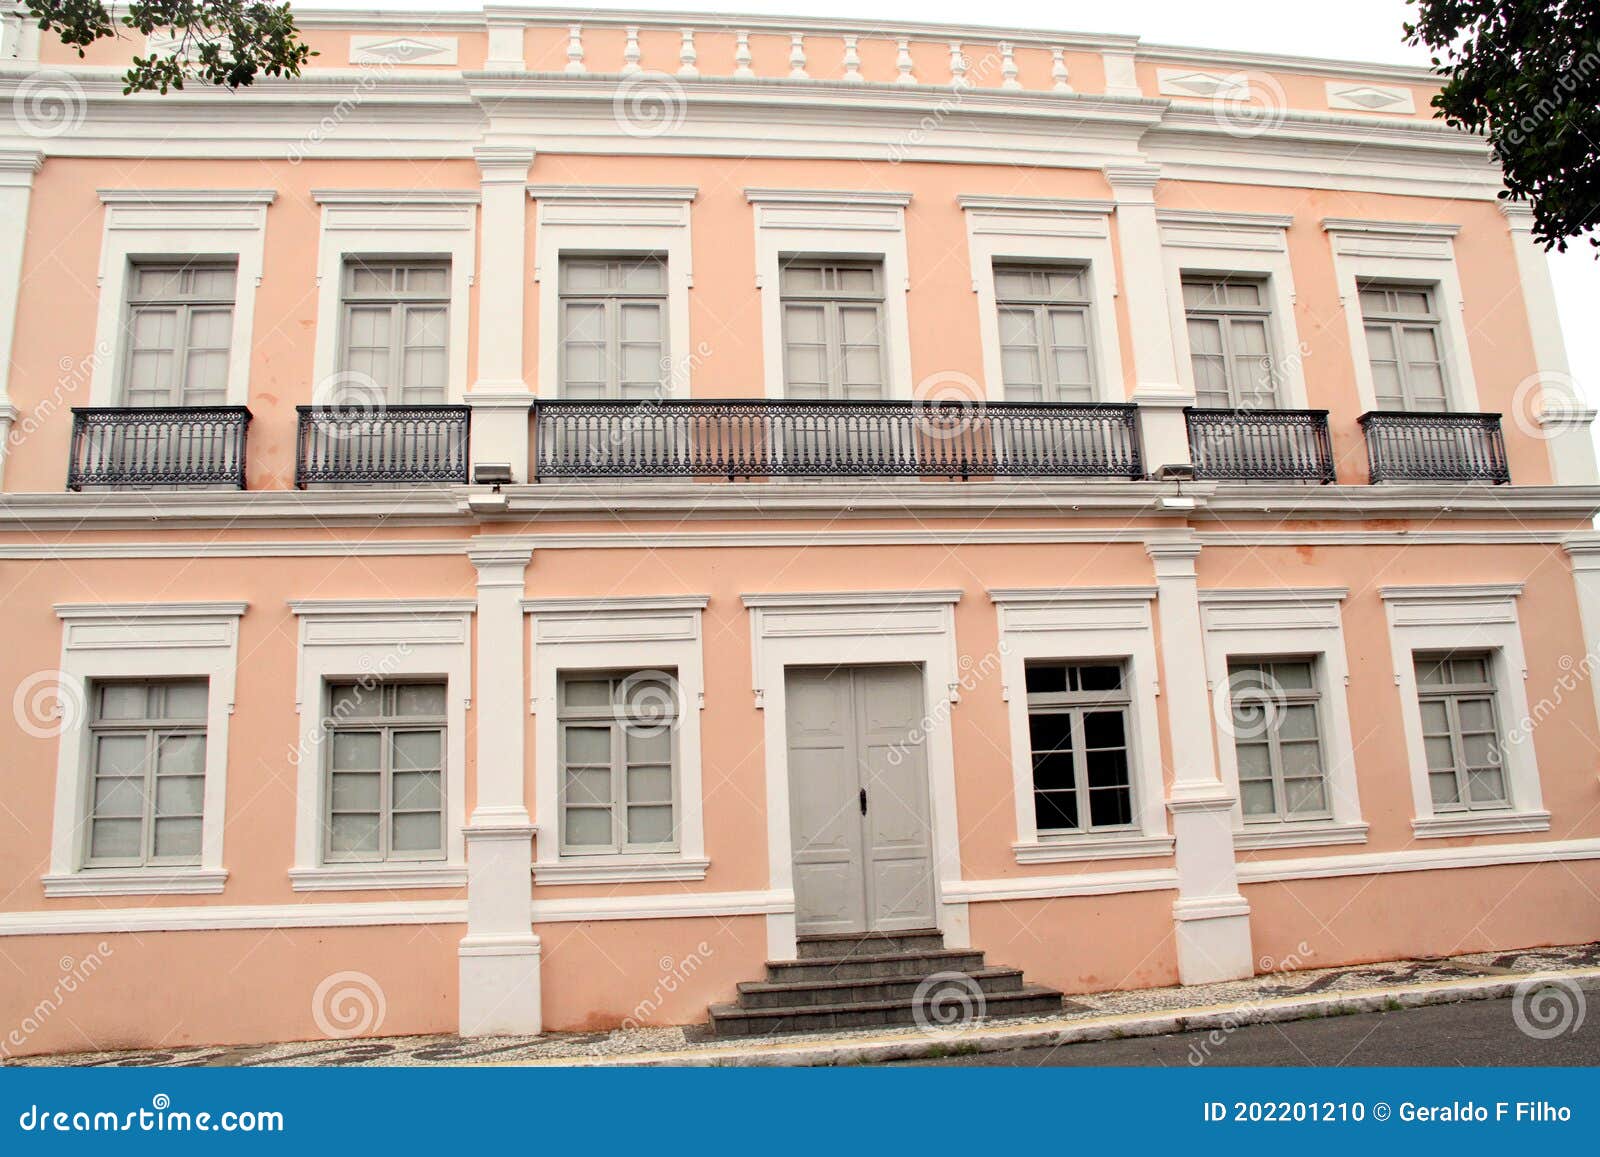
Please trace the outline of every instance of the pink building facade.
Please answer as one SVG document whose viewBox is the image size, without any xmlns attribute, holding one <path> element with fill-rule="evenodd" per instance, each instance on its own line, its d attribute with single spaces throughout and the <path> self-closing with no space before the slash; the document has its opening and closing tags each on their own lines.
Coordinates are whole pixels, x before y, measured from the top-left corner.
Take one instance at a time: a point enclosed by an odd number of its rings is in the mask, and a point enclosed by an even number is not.
<svg viewBox="0 0 1600 1157">
<path fill-rule="evenodd" d="M 127 40 L 77 58 L 9 14 L 0 26 L 0 584 L 9 618 L 0 685 L 14 689 L 0 820 L 0 1043 L 6 1054 L 424 1032 L 478 1035 L 696 1022 L 817 936 L 938 932 L 948 951 L 983 951 L 1064 993 L 1221 980 L 1292 968 L 1600 938 L 1600 727 L 1592 669 L 1600 622 L 1600 491 L 1586 410 L 1571 387 L 1545 262 L 1483 143 L 1431 120 L 1429 75 L 1411 69 L 1178 49 L 1126 38 L 969 28 L 488 9 L 479 15 L 301 17 L 317 55 L 300 81 L 123 98 Z"/>
</svg>

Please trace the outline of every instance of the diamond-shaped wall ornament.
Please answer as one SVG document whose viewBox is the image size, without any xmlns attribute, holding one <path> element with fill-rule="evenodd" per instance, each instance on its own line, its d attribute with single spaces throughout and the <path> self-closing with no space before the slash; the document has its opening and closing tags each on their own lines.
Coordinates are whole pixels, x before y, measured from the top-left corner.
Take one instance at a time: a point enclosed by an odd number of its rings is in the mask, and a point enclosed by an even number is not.
<svg viewBox="0 0 1600 1157">
<path fill-rule="evenodd" d="M 1212 99 L 1247 100 L 1250 93 L 1248 79 L 1241 74 L 1221 74 L 1198 70 L 1168 69 L 1158 69 L 1159 91 L 1161 95 Z"/>
<path fill-rule="evenodd" d="M 1344 82 L 1328 82 L 1326 87 L 1328 107 L 1333 109 L 1402 114 L 1414 114 L 1415 106 L 1413 91 L 1408 88 Z"/>
<path fill-rule="evenodd" d="M 350 46 L 350 62 L 356 64 L 398 64 L 452 66 L 457 63 L 458 41 L 457 37 L 375 36 L 352 36 Z"/>
</svg>

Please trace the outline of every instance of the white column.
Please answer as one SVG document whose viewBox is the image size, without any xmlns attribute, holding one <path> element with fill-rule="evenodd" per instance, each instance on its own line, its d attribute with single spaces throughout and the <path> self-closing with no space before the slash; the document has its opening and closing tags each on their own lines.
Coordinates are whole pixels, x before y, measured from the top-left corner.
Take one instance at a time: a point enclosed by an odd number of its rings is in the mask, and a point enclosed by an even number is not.
<svg viewBox="0 0 1600 1157">
<path fill-rule="evenodd" d="M 1174 828 L 1178 894 L 1173 907 L 1180 979 L 1186 985 L 1249 977 L 1254 973 L 1248 903 L 1238 890 L 1232 826 L 1233 795 L 1220 780 L 1215 759 L 1210 703 L 1205 680 L 1205 662 L 1195 562 L 1200 546 L 1190 538 L 1147 542 L 1155 571 L 1162 660 L 1162 687 L 1170 726 L 1173 779 L 1168 801 Z"/>
<path fill-rule="evenodd" d="M 1596 417 L 1596 409 L 1587 403 L 1571 374 L 1546 252 L 1532 237 L 1532 209 L 1521 202 L 1500 201 L 1500 208 L 1509 221 L 1524 302 L 1528 315 L 1538 372 L 1526 387 L 1538 392 L 1538 398 L 1517 396 L 1514 400 L 1516 421 L 1536 420 L 1541 434 L 1547 438 L 1553 481 L 1558 484 L 1595 484 L 1600 478 L 1590 427 Z"/>
<path fill-rule="evenodd" d="M 469 869 L 467 931 L 459 947 L 459 1030 L 462 1036 L 539 1033 L 542 1028 L 540 981 L 540 940 L 531 927 L 533 829 L 524 794 L 524 741 L 527 700 L 524 687 L 524 625 L 522 607 L 530 549 L 486 546 L 468 553 L 477 571 L 476 755 L 477 801 L 464 831 Z"/>
<path fill-rule="evenodd" d="M 509 463 L 514 481 L 527 481 L 529 460 L 529 411 L 534 396 L 524 377 L 523 354 L 525 308 L 527 219 L 530 209 L 527 193 L 528 173 L 534 158 L 534 150 L 520 145 L 483 145 L 473 151 L 480 169 L 481 193 L 477 379 L 464 399 L 473 408 L 472 463 Z"/>
<path fill-rule="evenodd" d="M 1194 395 L 1180 383 L 1171 326 L 1160 231 L 1155 212 L 1154 190 L 1161 173 L 1158 166 L 1140 164 L 1108 165 L 1103 171 L 1114 195 L 1121 264 L 1121 291 L 1125 300 L 1132 338 L 1135 381 L 1133 400 L 1140 405 L 1141 434 L 1146 469 L 1152 473 L 1164 466 L 1191 463 L 1183 408 L 1194 403 Z"/>
<path fill-rule="evenodd" d="M 1586 678 L 1596 703 L 1596 717 L 1600 720 L 1600 671 L 1595 670 L 1600 664 L 1600 532 L 1589 531 L 1573 534 L 1562 543 L 1571 561 L 1583 636 L 1582 642 L 1583 656 L 1572 656 L 1577 677 Z"/>
<path fill-rule="evenodd" d="M 10 448 L 9 437 L 18 412 L 9 395 L 9 380 L 17 310 L 20 300 L 23 259 L 32 183 L 42 164 L 42 153 L 32 149 L 0 150 L 0 486 L 3 482 L 4 465 Z"/>
</svg>

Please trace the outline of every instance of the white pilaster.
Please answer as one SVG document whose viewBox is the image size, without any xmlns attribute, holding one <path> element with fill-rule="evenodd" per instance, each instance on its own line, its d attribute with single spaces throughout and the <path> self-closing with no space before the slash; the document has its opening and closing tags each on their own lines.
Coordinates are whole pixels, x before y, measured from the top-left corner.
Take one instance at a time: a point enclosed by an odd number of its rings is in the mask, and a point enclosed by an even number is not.
<svg viewBox="0 0 1600 1157">
<path fill-rule="evenodd" d="M 1103 171 L 1115 198 L 1121 267 L 1121 286 L 1132 336 L 1135 386 L 1132 399 L 1140 405 L 1141 435 L 1146 466 L 1152 473 L 1163 466 L 1188 464 L 1191 460 L 1183 408 L 1193 404 L 1193 394 L 1181 383 L 1172 333 L 1163 260 L 1161 234 L 1155 211 L 1154 189 L 1160 177 L 1159 166 L 1139 164 L 1107 165 Z"/>
<path fill-rule="evenodd" d="M 1585 674 L 1596 704 L 1596 717 L 1600 720 L 1600 681 L 1594 668 L 1600 661 L 1600 532 L 1589 531 L 1575 534 L 1566 539 L 1563 545 L 1570 558 L 1583 633 L 1583 658 L 1574 657 L 1576 670 L 1581 678 Z"/>
<path fill-rule="evenodd" d="M 18 412 L 9 395 L 9 377 L 17 311 L 20 299 L 23 258 L 32 183 L 42 164 L 42 153 L 31 149 L 0 149 L 0 482 L 2 486 L 5 461 L 10 448 L 9 437 Z"/>
<path fill-rule="evenodd" d="M 525 49 L 526 21 L 519 17 L 510 17 L 491 14 L 486 19 L 488 34 L 487 56 L 484 67 L 486 71 L 521 71 L 526 68 Z"/>
<path fill-rule="evenodd" d="M 527 186 L 534 150 L 520 145 L 484 145 L 473 151 L 480 169 L 481 191 L 480 236 L 483 240 L 478 283 L 478 377 L 465 400 L 473 407 L 472 462 L 510 464 L 514 482 L 526 481 L 529 461 L 529 410 L 534 396 L 524 377 L 523 358 L 526 269 Z"/>
<path fill-rule="evenodd" d="M 1162 659 L 1162 684 L 1170 728 L 1173 777 L 1167 805 L 1172 816 L 1179 895 L 1173 906 L 1180 978 L 1185 985 L 1248 977 L 1254 974 L 1248 903 L 1238 889 L 1232 830 L 1233 795 L 1219 777 L 1213 744 L 1210 704 L 1204 678 L 1205 660 L 1195 561 L 1201 547 L 1189 537 L 1147 542 L 1147 551 L 1154 563 Z"/>
<path fill-rule="evenodd" d="M 1527 311 L 1538 372 L 1526 385 L 1538 391 L 1538 398 L 1516 397 L 1517 419 L 1537 421 L 1539 431 L 1547 440 L 1553 481 L 1558 484 L 1592 484 L 1600 480 L 1590 427 L 1596 417 L 1596 410 L 1586 402 L 1571 374 L 1546 253 L 1532 236 L 1533 210 L 1522 202 L 1500 201 L 1500 207 L 1509 222 L 1525 307 Z"/>
<path fill-rule="evenodd" d="M 533 827 L 526 805 L 524 789 L 524 637 L 522 604 L 530 549 L 486 546 L 468 553 L 477 571 L 477 723 L 476 734 L 477 800 L 465 830 L 468 865 L 467 931 L 459 947 L 459 1030 L 462 1035 L 535 1034 L 541 1031 L 540 940 L 531 928 Z"/>
</svg>

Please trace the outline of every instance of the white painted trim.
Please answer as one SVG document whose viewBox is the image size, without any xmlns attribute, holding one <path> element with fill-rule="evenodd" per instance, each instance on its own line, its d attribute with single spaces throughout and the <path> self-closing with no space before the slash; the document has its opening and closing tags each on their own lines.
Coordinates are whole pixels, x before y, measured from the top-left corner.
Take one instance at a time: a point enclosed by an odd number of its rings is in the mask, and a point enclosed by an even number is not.
<svg viewBox="0 0 1600 1157">
<path fill-rule="evenodd" d="M 748 189 L 744 192 L 753 209 L 756 255 L 755 284 L 760 292 L 765 396 L 779 400 L 786 397 L 780 275 L 785 256 L 816 255 L 878 260 L 882 263 L 884 298 L 885 397 L 910 400 L 914 395 L 907 298 L 910 286 L 904 211 L 911 198 L 909 193 L 793 189 Z"/>
<path fill-rule="evenodd" d="M 472 692 L 472 617 L 476 603 L 470 599 L 336 599 L 291 601 L 287 604 L 297 619 L 296 711 L 299 716 L 297 742 L 288 759 L 297 769 L 293 880 L 320 891 L 346 888 L 455 886 L 450 870 L 465 871 L 466 858 L 463 832 L 466 816 L 467 710 Z M 323 721 L 330 680 L 400 679 L 413 677 L 443 678 L 446 682 L 444 858 L 438 861 L 345 864 L 323 862 L 323 809 L 326 769 Z M 402 880 L 408 873 L 419 883 L 368 884 L 370 878 Z"/>
<path fill-rule="evenodd" d="M 62 705 L 47 895 L 94 894 L 70 889 L 94 886 L 125 895 L 134 889 L 112 881 L 142 879 L 152 882 L 146 892 L 187 891 L 205 877 L 201 891 L 219 890 L 226 875 L 223 866 L 230 718 L 234 710 L 239 621 L 249 605 L 243 602 L 180 602 L 167 604 L 58 604 L 53 609 L 63 623 L 60 677 Z M 203 677 L 208 681 L 205 766 L 200 873 L 170 866 L 87 871 L 82 865 L 87 837 L 90 681 L 103 678 L 158 678 Z"/>
<path fill-rule="evenodd" d="M 1412 825 L 1414 837 L 1420 839 L 1547 831 L 1551 828 L 1550 813 L 1543 811 L 1517 811 L 1504 813 L 1472 813 L 1461 815 L 1437 815 L 1427 818 L 1413 818 Z"/>
<path fill-rule="evenodd" d="M 1280 860 L 1241 860 L 1238 865 L 1239 881 L 1243 884 L 1511 865 L 1600 860 L 1600 837 L 1559 841 L 1477 845 L 1443 848 L 1409 849 L 1325 857 L 1309 857 Z"/>
<path fill-rule="evenodd" d="M 1367 843 L 1369 827 L 1366 823 L 1308 822 L 1303 824 L 1257 825 L 1234 833 L 1234 847 L 1240 851 L 1279 848 L 1357 844 Z"/>
<path fill-rule="evenodd" d="M 292 868 L 288 873 L 294 892 L 361 890 L 383 891 L 422 888 L 465 888 L 467 884 L 467 868 L 463 865 L 394 862 L 387 864 L 332 864 L 313 867 Z"/>
<path fill-rule="evenodd" d="M 210 895 L 223 893 L 229 873 L 221 869 L 160 867 L 149 869 L 85 869 L 65 875 L 48 874 L 40 879 L 47 898 L 128 895 Z"/>
<path fill-rule="evenodd" d="M 660 895 L 587 897 L 534 900 L 532 921 L 539 923 L 650 919 L 711 918 L 758 915 L 793 915 L 794 899 L 792 892 L 781 890 L 753 890 L 727 893 L 669 893 Z"/>
<path fill-rule="evenodd" d="M 963 880 L 950 883 L 945 888 L 946 904 L 1036 900 L 1066 897 L 1106 895 L 1139 892 L 1176 890 L 1178 882 L 1176 869 L 1162 868 L 1089 873 L 1076 873 L 1037 877 L 1013 877 L 982 880 Z"/>
<path fill-rule="evenodd" d="M 997 613 L 1002 694 L 1007 704 L 1016 840 L 1012 847 L 1019 863 L 1064 862 L 1072 860 L 1171 854 L 1173 841 L 1167 821 L 1157 703 L 1160 688 L 1151 607 L 1156 592 L 1149 587 L 990 589 L 989 593 Z M 1115 659 L 1124 662 L 1129 698 L 1129 757 L 1137 831 L 1086 832 L 1060 837 L 1040 836 L 1034 811 L 1032 759 L 1025 672 L 1027 661 L 1038 659 L 1064 660 Z"/>
<path fill-rule="evenodd" d="M 635 883 L 674 881 L 699 881 L 705 879 L 710 861 L 704 858 L 696 859 L 625 856 L 597 856 L 593 857 L 568 857 L 553 863 L 533 864 L 534 882 L 543 885 Z"/>
<path fill-rule="evenodd" d="M 597 187 L 530 185 L 527 190 L 535 205 L 536 223 L 533 280 L 538 286 L 539 346 L 535 392 L 541 399 L 560 397 L 560 262 L 562 254 L 653 254 L 665 259 L 667 283 L 667 345 L 672 367 L 665 377 L 663 397 L 690 398 L 694 371 L 701 361 L 691 343 L 689 290 L 693 287 L 692 208 L 697 188 L 669 186 L 603 186 Z"/>
<path fill-rule="evenodd" d="M 16 319 L 22 287 L 23 259 L 28 227 L 32 188 L 35 176 L 42 166 L 43 153 L 40 149 L 0 148 L 0 450 L 0 472 L 9 456 L 11 426 L 18 415 L 10 400 L 9 387 Z M 0 27 L 8 35 L 7 52 L 16 48 L 9 40 L 14 24 L 19 30 L 26 24 L 17 16 L 5 18 Z"/>
<path fill-rule="evenodd" d="M 133 189 L 101 189 L 98 194 L 105 209 L 98 277 L 99 292 L 90 385 L 90 405 L 104 406 L 120 405 L 126 360 L 124 325 L 131 262 L 142 259 L 234 258 L 237 268 L 226 399 L 228 405 L 241 406 L 248 404 L 250 363 L 254 348 L 253 322 L 256 293 L 262 279 L 268 206 L 277 198 L 275 190 Z"/>
<path fill-rule="evenodd" d="M 997 297 L 993 269 L 996 261 L 1025 263 L 1056 262 L 1084 267 L 1087 274 L 1093 342 L 1092 355 L 1096 400 L 1125 402 L 1126 390 L 1117 325 L 1116 299 L 1119 292 L 1109 219 L 1116 202 L 962 195 L 955 200 L 964 211 L 973 291 L 977 296 L 984 376 L 984 393 L 990 400 L 1003 401 L 1005 396 L 1000 347 Z"/>
</svg>

